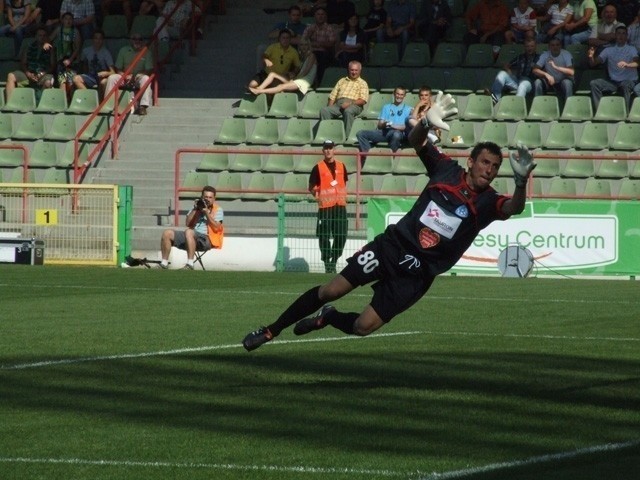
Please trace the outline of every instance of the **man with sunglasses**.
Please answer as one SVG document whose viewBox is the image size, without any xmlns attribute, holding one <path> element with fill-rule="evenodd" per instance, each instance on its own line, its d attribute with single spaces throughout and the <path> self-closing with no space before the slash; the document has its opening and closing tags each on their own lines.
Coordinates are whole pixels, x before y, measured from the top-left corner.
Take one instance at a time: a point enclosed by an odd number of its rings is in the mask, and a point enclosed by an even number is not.
<svg viewBox="0 0 640 480">
<path fill-rule="evenodd" d="M 251 88 L 255 88 L 261 84 L 266 78 L 269 73 L 274 72 L 286 78 L 293 78 L 292 73 L 296 72 L 300 67 L 301 63 L 298 52 L 291 44 L 291 32 L 287 29 L 282 29 L 279 33 L 278 38 L 278 42 L 270 45 L 265 51 L 263 55 L 264 69 L 257 73 L 247 86 Z"/>
</svg>

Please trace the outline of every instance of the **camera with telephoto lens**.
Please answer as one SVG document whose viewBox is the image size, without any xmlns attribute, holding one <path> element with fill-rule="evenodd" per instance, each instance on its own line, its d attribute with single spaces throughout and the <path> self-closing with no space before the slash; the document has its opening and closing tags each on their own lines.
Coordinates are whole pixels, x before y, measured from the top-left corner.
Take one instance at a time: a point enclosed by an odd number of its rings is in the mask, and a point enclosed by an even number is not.
<svg viewBox="0 0 640 480">
<path fill-rule="evenodd" d="M 203 198 L 197 198 L 195 201 L 195 205 L 197 209 L 201 210 L 205 208 L 209 208 L 210 207 L 210 203 L 207 199 Z"/>
</svg>

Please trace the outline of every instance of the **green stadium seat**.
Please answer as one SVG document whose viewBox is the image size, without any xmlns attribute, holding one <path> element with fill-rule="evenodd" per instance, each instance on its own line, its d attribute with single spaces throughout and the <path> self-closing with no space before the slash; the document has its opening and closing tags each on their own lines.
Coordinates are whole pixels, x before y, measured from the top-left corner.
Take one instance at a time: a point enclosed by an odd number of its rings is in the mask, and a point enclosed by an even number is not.
<svg viewBox="0 0 640 480">
<path fill-rule="evenodd" d="M 462 65 L 464 59 L 463 54 L 463 45 L 459 43 L 444 42 L 440 42 L 437 46 L 432 59 L 431 66 L 438 67 L 454 67 Z"/>
<path fill-rule="evenodd" d="M 427 43 L 421 43 L 411 42 L 406 47 L 398 66 L 415 68 L 418 67 L 425 67 L 431 63 L 431 58 L 429 46 Z"/>
<path fill-rule="evenodd" d="M 103 137 L 107 134 L 109 127 L 109 117 L 101 117 L 97 116 L 92 119 L 89 123 L 87 127 L 80 136 L 79 140 L 85 142 L 91 142 L 93 143 L 101 141 Z M 83 120 L 82 125 L 85 123 L 88 117 Z"/>
<path fill-rule="evenodd" d="M 494 65 L 493 46 L 489 43 L 478 43 L 469 45 L 466 52 L 462 65 L 463 67 L 472 68 L 477 68 L 490 67 Z"/>
<path fill-rule="evenodd" d="M 267 113 L 267 117 L 282 118 L 296 118 L 298 111 L 298 94 L 291 92 L 279 92 L 274 95 L 271 106 Z"/>
<path fill-rule="evenodd" d="M 558 120 L 560 116 L 560 112 L 558 99 L 556 96 L 548 95 L 543 95 L 534 97 L 527 117 L 527 121 L 539 121 L 548 122 Z"/>
<path fill-rule="evenodd" d="M 413 73 L 413 83 L 417 90 L 424 85 L 430 86 L 434 92 L 440 90 L 444 91 L 446 84 L 442 73 L 445 68 L 427 66 L 429 67 L 417 68 L 411 69 Z"/>
<path fill-rule="evenodd" d="M 523 97 L 512 95 L 507 96 L 503 96 L 496 105 L 494 117 L 496 120 L 511 121 L 518 121 L 526 119 L 527 113 L 526 99 Z"/>
<path fill-rule="evenodd" d="M 0 167 L 17 167 L 23 165 L 24 161 L 24 152 L 22 149 L 14 148 L 0 148 Z M 10 140 L 7 140 L 0 142 L 0 146 L 4 147 L 8 145 L 14 145 L 17 143 Z M 30 154 L 27 150 L 27 156 Z"/>
<path fill-rule="evenodd" d="M 486 95 L 471 94 L 466 97 L 466 105 L 464 109 L 460 114 L 460 119 L 465 120 L 489 120 L 493 118 L 493 103 L 490 96 Z"/>
<path fill-rule="evenodd" d="M 568 158 L 564 166 L 561 166 L 560 175 L 566 178 L 585 178 L 592 177 L 595 171 L 594 166 L 594 161 L 589 158 L 574 158 Z M 589 154 L 589 152 L 585 152 L 585 154 Z"/>
<path fill-rule="evenodd" d="M 46 184 L 66 185 L 70 183 L 69 172 L 68 170 L 54 168 L 50 168 L 46 170 L 41 182 L 41 183 Z M 57 189 L 41 189 L 36 190 L 38 195 L 60 195 L 66 192 L 65 190 Z"/>
<path fill-rule="evenodd" d="M 582 131 L 576 143 L 576 148 L 587 150 L 601 150 L 609 147 L 609 141 L 608 126 L 603 123 L 584 122 Z"/>
<path fill-rule="evenodd" d="M 151 38 L 155 29 L 157 17 L 153 15 L 141 15 L 139 14 L 134 16 L 131 28 L 129 33 L 136 33 L 140 34 L 144 38 Z"/>
<path fill-rule="evenodd" d="M 105 15 L 102 21 L 102 29 L 104 33 L 105 38 L 127 38 L 129 33 L 127 23 L 126 17 L 124 15 L 116 14 L 109 14 Z"/>
<path fill-rule="evenodd" d="M 510 194 L 511 192 L 509 188 L 509 180 L 505 177 L 497 177 L 491 182 L 491 187 L 499 193 L 502 194 Z"/>
<path fill-rule="evenodd" d="M 595 175 L 598 178 L 605 178 L 620 179 L 628 176 L 629 170 L 629 161 L 625 159 L 617 160 L 619 159 L 608 159 L 600 161 L 596 168 Z"/>
<path fill-rule="evenodd" d="M 292 153 L 283 153 L 272 149 L 271 153 L 267 155 L 262 168 L 264 172 L 279 173 L 283 173 L 292 172 L 294 167 L 294 158 Z"/>
<path fill-rule="evenodd" d="M 294 168 L 294 172 L 299 173 L 304 173 L 308 175 L 311 171 L 314 166 L 318 163 L 321 156 L 320 152 L 317 152 L 318 148 L 314 147 L 312 148 L 304 148 L 303 151 L 308 151 L 313 152 L 313 155 L 301 154 L 297 155 L 298 159 L 294 161 L 295 163 Z"/>
<path fill-rule="evenodd" d="M 567 98 L 561 115 L 560 120 L 565 121 L 580 122 L 591 121 L 593 117 L 593 112 L 591 98 L 588 96 L 583 96 L 575 95 Z"/>
<path fill-rule="evenodd" d="M 640 123 L 620 123 L 616 126 L 615 133 L 610 144 L 610 148 L 614 150 L 640 150 Z"/>
<path fill-rule="evenodd" d="M 203 187 L 209 184 L 208 174 L 203 172 L 188 171 L 183 182 L 180 188 L 189 189 L 189 191 L 181 191 L 179 195 L 180 198 L 193 198 L 194 194 L 201 191 Z"/>
<path fill-rule="evenodd" d="M 568 178 L 554 177 L 551 181 L 547 195 L 551 197 L 575 197 L 577 193 L 577 189 L 576 184 L 574 179 Z"/>
<path fill-rule="evenodd" d="M 227 170 L 229 169 L 229 153 L 225 152 L 216 152 L 204 153 L 201 161 L 198 167 L 197 171 L 212 171 L 217 172 Z"/>
<path fill-rule="evenodd" d="M 583 71 L 589 68 L 589 62 L 587 54 L 588 46 L 582 43 L 574 43 L 565 47 L 564 48 L 571 54 L 573 58 L 573 65 L 576 71 Z"/>
<path fill-rule="evenodd" d="M 23 112 L 21 113 L 32 112 L 37 107 L 36 102 L 35 89 L 28 87 L 21 88 L 16 88 L 11 95 L 2 108 L 2 112 Z"/>
<path fill-rule="evenodd" d="M 0 140 L 8 139 L 12 137 L 13 131 L 13 118 L 11 114 L 0 114 Z"/>
<path fill-rule="evenodd" d="M 371 119 L 367 119 L 358 117 L 354 121 L 352 125 L 351 131 L 348 136 L 344 143 L 347 145 L 357 145 L 358 143 L 356 136 L 359 131 L 366 130 L 373 130 L 377 129 L 378 120 Z"/>
<path fill-rule="evenodd" d="M 599 179 L 591 177 L 587 179 L 584 190 L 582 194 L 586 197 L 605 198 L 611 198 L 612 194 L 611 189 L 611 184 L 610 180 L 603 179 Z"/>
<path fill-rule="evenodd" d="M 327 94 L 333 89 L 339 79 L 347 76 L 347 72 L 345 68 L 341 67 L 327 67 L 324 72 L 321 80 L 316 90 L 318 92 L 326 92 Z M 365 76 L 363 71 L 363 78 L 369 78 Z M 310 92 L 305 96 L 308 96 Z"/>
<path fill-rule="evenodd" d="M 131 92 L 125 91 L 120 91 L 119 94 L 118 110 L 118 114 L 123 113 L 126 109 L 131 107 L 130 102 L 131 96 Z M 116 100 L 115 94 L 110 96 L 100 110 L 100 114 L 104 114 L 106 115 L 113 114 L 115 107 L 115 98 Z"/>
<path fill-rule="evenodd" d="M 287 121 L 285 130 L 280 139 L 280 143 L 287 145 L 301 145 L 310 144 L 313 138 L 312 127 L 312 120 L 306 119 L 291 119 Z"/>
<path fill-rule="evenodd" d="M 493 142 L 502 147 L 505 146 L 510 145 L 508 129 L 506 124 L 502 122 L 490 121 L 485 122 L 479 140 L 482 142 L 489 141 Z"/>
<path fill-rule="evenodd" d="M 361 170 L 362 174 L 384 175 L 393 172 L 393 158 L 391 150 L 389 148 L 381 147 L 375 147 L 367 152 L 365 164 L 363 165 Z"/>
<path fill-rule="evenodd" d="M 590 97 L 591 91 L 590 82 L 595 79 L 600 78 L 605 78 L 606 76 L 605 70 L 600 68 L 594 69 L 589 68 L 589 69 L 578 70 L 578 77 L 574 91 L 574 95 L 585 95 Z"/>
<path fill-rule="evenodd" d="M 362 78 L 366 79 L 370 93 L 377 91 L 381 88 L 381 76 L 383 71 L 388 67 L 380 67 L 366 66 L 368 67 L 363 67 Z"/>
<path fill-rule="evenodd" d="M 253 149 L 247 149 L 240 153 L 236 153 L 230 163 L 229 168 L 230 171 L 251 172 L 260 171 L 262 168 L 262 155 Z"/>
<path fill-rule="evenodd" d="M 451 43 L 462 44 L 463 42 L 464 36 L 467 31 L 466 23 L 464 17 L 463 19 L 461 14 L 460 16 L 455 16 L 452 20 L 451 26 L 447 29 L 443 41 Z M 462 0 L 454 0 L 454 3 L 462 3 Z"/>
<path fill-rule="evenodd" d="M 308 188 L 308 175 L 291 173 L 285 174 L 281 190 L 285 192 L 287 201 L 292 201 L 296 202 L 301 201 L 310 200 L 311 198 Z"/>
<path fill-rule="evenodd" d="M 534 177 L 552 177 L 560 175 L 560 160 L 566 153 L 566 151 L 543 151 L 535 153 L 535 161 L 537 165 L 533 173 Z M 539 155 L 544 155 L 544 158 Z"/>
<path fill-rule="evenodd" d="M 414 87 L 414 82 L 412 69 L 390 66 L 392 67 L 385 68 L 381 73 L 381 83 L 379 91 L 385 93 L 392 93 L 396 87 L 401 86 L 411 91 Z"/>
<path fill-rule="evenodd" d="M 67 101 L 66 94 L 63 90 L 55 88 L 51 88 L 43 90 L 37 106 L 34 111 L 40 113 L 58 113 L 65 112 L 67 108 Z"/>
<path fill-rule="evenodd" d="M 396 175 L 385 175 L 382 180 L 380 192 L 384 194 L 396 194 L 398 193 L 405 194 L 409 192 L 406 176 Z"/>
<path fill-rule="evenodd" d="M 301 106 L 299 115 L 301 118 L 314 119 L 319 119 L 320 110 L 327 105 L 329 93 L 317 91 L 310 91 L 305 96 Z"/>
<path fill-rule="evenodd" d="M 531 149 L 539 148 L 542 144 L 542 137 L 541 126 L 539 122 L 522 121 L 517 123 L 515 131 L 512 139 L 510 145 L 515 148 L 519 144 L 525 145 Z"/>
<path fill-rule="evenodd" d="M 29 158 L 29 168 L 38 167 L 45 168 L 56 167 L 58 164 L 58 148 L 57 143 L 45 141 L 45 140 L 40 139 L 34 142 Z"/>
<path fill-rule="evenodd" d="M 313 144 L 318 145 L 322 144 L 325 140 L 331 140 L 337 144 L 343 144 L 346 139 L 346 135 L 344 127 L 344 123 L 342 119 L 328 119 L 326 120 L 321 120 L 317 125 L 315 135 L 311 142 Z"/>
<path fill-rule="evenodd" d="M 514 43 L 512 44 L 506 44 L 502 45 L 499 52 L 495 62 L 495 65 L 500 68 L 509 63 L 520 54 L 524 53 L 524 44 Z"/>
<path fill-rule="evenodd" d="M 11 37 L 6 36 L 2 36 L 0 39 L 0 61 L 10 61 L 16 58 L 15 52 L 14 39 Z M 4 81 L 6 77 L 2 79 Z"/>
<path fill-rule="evenodd" d="M 380 116 L 383 105 L 391 101 L 390 95 L 386 93 L 375 92 L 370 94 L 369 99 L 362 112 L 361 117 L 365 119 L 373 119 L 377 120 Z"/>
<path fill-rule="evenodd" d="M 349 174 L 354 174 L 357 170 L 358 154 L 359 152 L 358 147 L 352 146 L 347 146 L 343 145 L 336 149 L 336 156 L 339 160 L 343 162 Z"/>
<path fill-rule="evenodd" d="M 567 149 L 574 148 L 576 143 L 574 123 L 552 122 L 550 125 L 549 133 L 543 142 L 542 146 L 547 149 Z"/>
<path fill-rule="evenodd" d="M 399 156 L 395 157 L 393 164 L 393 173 L 397 175 L 425 175 L 426 169 L 420 158 L 416 157 L 414 149 L 407 149 L 402 151 L 402 153 L 412 153 L 413 155 L 409 157 Z"/>
<path fill-rule="evenodd" d="M 412 189 L 413 194 L 414 193 L 418 193 L 418 194 L 422 192 L 426 186 L 429 180 L 429 178 L 425 175 L 420 175 L 422 176 L 418 176 L 416 180 Z"/>
<path fill-rule="evenodd" d="M 225 200 L 232 200 L 239 199 L 241 196 L 243 188 L 242 181 L 242 173 L 223 171 L 218 174 L 215 184 L 217 193 L 216 195 L 216 199 Z"/>
<path fill-rule="evenodd" d="M 368 55 L 368 60 L 367 65 L 372 66 L 389 67 L 399 63 L 399 58 L 398 45 L 394 42 L 383 42 L 374 44 L 369 50 Z"/>
<path fill-rule="evenodd" d="M 439 74 L 442 79 L 442 82 L 444 86 L 444 91 L 453 95 L 468 95 L 474 93 L 478 88 L 477 78 L 474 71 L 467 68 L 459 67 L 453 67 L 451 68 L 442 68 Z M 436 71 L 436 79 L 438 74 Z"/>
<path fill-rule="evenodd" d="M 450 130 L 442 132 L 442 146 L 446 148 L 466 149 L 471 148 L 476 144 L 476 135 L 475 128 L 476 122 L 468 121 L 463 121 L 455 119 L 449 122 Z M 483 129 L 485 124 L 480 124 Z"/>
<path fill-rule="evenodd" d="M 640 200 L 640 180 L 626 178 L 621 180 L 619 189 L 617 195 L 618 198 L 623 199 L 631 199 Z"/>
<path fill-rule="evenodd" d="M 640 178 L 640 160 L 635 160 L 637 161 L 633 161 L 629 168 L 629 177 L 632 178 L 637 179 L 635 178 Z"/>
<path fill-rule="evenodd" d="M 246 143 L 251 144 L 270 145 L 278 143 L 279 138 L 278 119 L 262 117 L 256 120 L 253 131 L 247 138 Z"/>
<path fill-rule="evenodd" d="M 276 193 L 275 178 L 273 174 L 269 174 L 258 172 L 251 175 L 247 187 L 241 196 L 241 200 L 262 201 L 274 200 L 276 197 Z"/>
<path fill-rule="evenodd" d="M 360 200 L 361 202 L 366 201 L 371 194 L 377 193 L 374 184 L 374 180 L 375 176 L 371 175 L 364 175 L 360 177 L 359 181 L 352 181 L 348 182 L 348 201 L 353 202 L 356 200 L 356 192 L 359 191 L 361 196 Z"/>
<path fill-rule="evenodd" d="M 71 168 L 74 166 L 75 146 L 75 141 L 69 141 L 64 144 L 62 153 L 59 157 L 57 166 L 60 168 Z M 87 161 L 90 148 L 90 144 L 82 142 L 79 142 L 78 157 L 78 164 L 81 165 Z"/>
<path fill-rule="evenodd" d="M 9 178 L 5 183 L 35 183 L 36 181 L 35 175 L 35 171 L 30 169 L 27 170 L 26 175 L 27 177 L 25 182 L 24 173 L 24 168 L 20 166 L 13 169 Z M 6 196 L 9 195 L 21 195 L 23 192 L 23 190 L 19 188 L 13 189 L 8 189 L 6 188 L 2 190 L 2 194 Z"/>
<path fill-rule="evenodd" d="M 594 121 L 611 122 L 616 122 L 625 121 L 628 115 L 626 103 L 624 98 L 620 96 L 605 96 L 600 101 L 593 118 Z"/>
<path fill-rule="evenodd" d="M 497 75 L 501 69 L 494 67 L 486 67 L 484 68 L 479 68 L 474 70 L 476 74 L 477 86 L 476 93 L 482 94 L 486 95 L 485 90 L 490 89 Z"/>
<path fill-rule="evenodd" d="M 20 140 L 36 140 L 44 137 L 45 133 L 45 128 L 43 116 L 30 112 L 21 116 L 20 122 L 13 133 L 12 138 Z"/>
<path fill-rule="evenodd" d="M 531 185 L 532 191 L 534 197 L 538 197 L 546 195 L 547 187 L 546 189 L 548 179 L 544 179 L 536 177 L 534 177 Z"/>
<path fill-rule="evenodd" d="M 240 144 L 246 142 L 247 135 L 245 119 L 241 118 L 224 118 L 216 143 L 227 144 Z"/>
<path fill-rule="evenodd" d="M 266 94 L 260 94 L 256 96 L 252 95 L 248 95 L 241 99 L 240 104 L 234 115 L 236 117 L 242 117 L 255 118 L 264 117 L 267 113 L 268 109 L 267 102 L 267 98 Z"/>
<path fill-rule="evenodd" d="M 636 98 L 634 98 L 627 118 L 627 121 L 632 122 L 640 122 L 640 97 Z"/>
</svg>

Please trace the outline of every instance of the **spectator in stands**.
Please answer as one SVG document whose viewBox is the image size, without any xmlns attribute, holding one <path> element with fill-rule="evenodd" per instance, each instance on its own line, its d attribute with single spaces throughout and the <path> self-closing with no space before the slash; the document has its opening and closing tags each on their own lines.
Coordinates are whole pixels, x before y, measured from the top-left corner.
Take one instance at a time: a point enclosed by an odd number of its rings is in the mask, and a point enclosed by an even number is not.
<svg viewBox="0 0 640 480">
<path fill-rule="evenodd" d="M 53 49 L 44 49 L 47 39 L 47 30 L 43 27 L 39 27 L 36 31 L 35 38 L 28 47 L 23 49 L 20 60 L 20 65 L 21 69 L 11 72 L 7 76 L 5 89 L 6 97 L 8 101 L 16 87 L 29 87 L 40 90 L 53 87 L 54 81 L 52 74 L 55 68 L 55 55 Z"/>
<path fill-rule="evenodd" d="M 363 28 L 366 39 L 366 47 L 369 48 L 376 42 L 380 43 L 384 41 L 384 36 L 386 27 L 387 13 L 384 7 L 384 0 L 373 0 L 371 7 L 366 17 L 366 22 Z"/>
<path fill-rule="evenodd" d="M 628 26 L 628 43 L 636 47 L 640 53 L 640 8 L 636 8 L 637 15 L 632 22 Z"/>
<path fill-rule="evenodd" d="M 335 143 L 331 140 L 325 140 L 322 146 L 323 158 L 311 171 L 309 179 L 309 191 L 318 203 L 318 208 L 316 234 L 319 240 L 321 259 L 325 266 L 325 273 L 336 273 L 336 265 L 338 260 L 342 255 L 347 238 L 348 224 L 346 208 L 348 173 L 344 163 L 335 158 Z"/>
<path fill-rule="evenodd" d="M 32 17 L 36 25 L 42 25 L 46 27 L 48 34 L 49 34 L 59 25 L 60 21 L 62 0 L 38 0 L 36 5 L 32 13 Z"/>
<path fill-rule="evenodd" d="M 255 88 L 262 84 L 267 78 L 270 73 L 274 73 L 278 75 L 271 78 L 269 84 L 278 82 L 280 78 L 286 78 L 287 81 L 291 79 L 294 72 L 298 71 L 301 65 L 300 58 L 297 50 L 290 45 L 291 35 L 289 30 L 281 30 L 278 38 L 278 42 L 271 45 L 267 48 L 263 55 L 264 69 L 257 73 L 247 86 L 250 88 Z"/>
<path fill-rule="evenodd" d="M 7 0 L 5 8 L 5 15 L 6 23 L 0 27 L 0 36 L 13 36 L 14 40 L 14 52 L 16 57 L 18 57 L 23 40 L 29 24 L 32 20 L 32 7 L 28 0 Z"/>
<path fill-rule="evenodd" d="M 448 29 L 452 23 L 452 13 L 449 4 L 446 0 L 423 0 L 421 8 L 416 21 L 416 30 L 418 35 L 423 38 L 425 42 L 429 44 L 431 55 L 435 53 L 436 46 L 445 36 Z"/>
<path fill-rule="evenodd" d="M 160 16 L 162 12 L 165 5 L 165 0 L 141 0 L 138 14 L 143 15 Z"/>
<path fill-rule="evenodd" d="M 336 48 L 336 58 L 339 66 L 346 68 L 351 61 L 356 61 L 364 63 L 365 59 L 365 39 L 364 32 L 360 29 L 358 16 L 354 14 L 346 21 L 343 30 L 340 34 L 340 40 Z"/>
<path fill-rule="evenodd" d="M 333 61 L 335 53 L 334 49 L 337 41 L 337 35 L 333 27 L 327 23 L 327 10 L 323 7 L 317 7 L 314 13 L 314 24 L 308 26 L 303 35 L 303 37 L 309 40 L 318 63 L 318 71 L 317 76 L 319 81 L 321 80 L 325 70 Z"/>
<path fill-rule="evenodd" d="M 524 52 L 518 55 L 507 64 L 504 65 L 503 69 L 497 74 L 490 91 L 486 90 L 484 92 L 490 94 L 494 105 L 498 103 L 504 90 L 515 91 L 517 96 L 526 97 L 527 94 L 532 91 L 536 78 L 533 72 L 533 68 L 539 60 L 540 56 L 537 52 L 537 46 L 535 40 L 530 38 L 524 41 Z"/>
<path fill-rule="evenodd" d="M 538 17 L 545 15 L 552 4 L 557 2 L 559 0 L 530 0 L 530 4 L 536 13 Z"/>
<path fill-rule="evenodd" d="M 412 111 L 411 107 L 404 103 L 407 91 L 407 89 L 401 86 L 397 86 L 394 90 L 393 95 L 393 101 L 384 105 L 378 118 L 377 128 L 373 130 L 362 130 L 356 133 L 360 152 L 365 153 L 369 151 L 371 147 L 381 142 L 387 142 L 392 152 L 399 150 L 407 137 L 407 121 Z M 363 155 L 361 161 L 363 165 L 367 157 Z"/>
<path fill-rule="evenodd" d="M 337 31 L 340 32 L 349 18 L 356 14 L 355 4 L 348 0 L 326 0 L 327 18 L 327 23 L 334 26 Z"/>
<path fill-rule="evenodd" d="M 570 53 L 562 48 L 561 40 L 554 38 L 548 43 L 548 50 L 542 53 L 533 67 L 533 73 L 536 79 L 534 83 L 534 92 L 535 96 L 542 95 L 554 91 L 559 99 L 561 107 L 569 96 L 573 95 L 573 86 L 575 70 L 573 66 L 573 59 Z"/>
<path fill-rule="evenodd" d="M 367 82 L 360 76 L 362 69 L 361 63 L 353 60 L 348 67 L 348 76 L 341 78 L 336 84 L 329 95 L 328 104 L 320 110 L 320 119 L 322 120 L 342 117 L 345 125 L 345 133 L 348 135 L 354 120 L 362 111 L 369 98 L 369 88 Z"/>
<path fill-rule="evenodd" d="M 405 49 L 414 31 L 417 14 L 415 4 L 406 0 L 394 0 L 387 5 L 387 14 L 385 38 L 387 40 L 399 41 L 399 57 L 402 58 Z"/>
<path fill-rule="evenodd" d="M 288 10 L 288 16 L 287 20 L 279 22 L 275 25 L 272 31 L 268 34 L 268 38 L 272 40 L 278 39 L 281 30 L 285 30 L 289 31 L 291 38 L 290 43 L 297 47 L 307 26 L 306 24 L 302 22 L 302 13 L 301 8 L 297 5 L 293 5 Z"/>
<path fill-rule="evenodd" d="M 502 161 L 501 147 L 492 142 L 483 142 L 476 145 L 466 161 L 466 172 L 458 163 L 427 141 L 427 130 L 421 121 L 414 129 L 409 140 L 427 170 L 429 181 L 408 213 L 348 259 L 346 267 L 326 284 L 309 289 L 299 297 L 272 323 L 246 335 L 243 341 L 244 348 L 250 352 L 275 338 L 287 327 L 296 324 L 293 331 L 296 335 L 304 335 L 329 325 L 349 335 L 366 336 L 379 329 L 417 302 L 428 291 L 436 277 L 451 268 L 462 256 L 483 228 L 498 220 L 505 220 L 524 211 L 526 197 L 526 186 L 530 173 L 535 166 L 532 155 L 524 146 L 509 155 L 515 179 L 515 188 L 511 197 L 498 194 L 489 184 L 497 177 Z M 326 303 L 345 296 L 356 288 L 373 283 L 373 298 L 362 312 L 341 312 Z M 441 109 L 439 105 L 431 108 L 432 114 Z"/>
<path fill-rule="evenodd" d="M 163 9 L 162 13 L 158 18 L 156 25 L 156 33 L 160 41 L 168 41 L 172 38 L 176 38 L 180 37 L 189 23 L 196 17 L 200 15 L 200 9 L 195 3 L 190 0 L 168 0 Z M 170 19 L 162 27 L 160 26 L 164 23 L 165 19 Z"/>
<path fill-rule="evenodd" d="M 530 39 L 535 39 L 537 34 L 536 30 L 537 26 L 537 14 L 530 5 L 528 0 L 518 0 L 517 6 L 513 10 L 510 19 L 511 28 L 505 32 L 505 40 L 507 44 L 516 43 L 524 43 L 525 40 Z"/>
<path fill-rule="evenodd" d="M 638 0 L 613 0 L 611 3 L 616 7 L 617 15 L 617 20 L 628 27 L 629 27 L 636 17 L 638 10 Z"/>
<path fill-rule="evenodd" d="M 69 100 L 71 96 L 73 88 L 73 80 L 76 75 L 80 65 L 80 61 L 82 42 L 80 31 L 74 25 L 74 18 L 70 12 L 66 12 L 61 17 L 61 23 L 52 33 L 49 38 L 50 42 L 45 48 L 53 48 L 55 52 L 57 65 L 56 72 L 56 80 L 58 85 L 66 94 Z"/>
<path fill-rule="evenodd" d="M 622 26 L 625 25 L 617 20 L 617 11 L 615 6 L 611 4 L 607 4 L 602 11 L 601 17 L 595 29 L 591 32 L 591 36 L 588 40 L 588 45 L 596 48 L 596 52 L 600 52 L 603 48 L 614 45 L 617 42 L 616 37 L 617 36 L 616 31 L 618 26 Z"/>
<path fill-rule="evenodd" d="M 300 91 L 304 96 L 314 83 L 317 71 L 317 62 L 308 40 L 303 39 L 299 44 L 299 48 L 302 64 L 294 79 L 291 80 L 274 72 L 270 72 L 262 83 L 256 87 L 249 87 L 249 90 L 256 95 L 263 93 L 268 94 L 273 94 L 285 91 L 289 91 L 293 92 Z M 272 87 L 271 85 L 277 81 L 280 83 Z"/>
<path fill-rule="evenodd" d="M 72 15 L 74 20 L 74 25 L 80 32 L 83 39 L 88 39 L 92 37 L 92 34 L 95 27 L 95 18 L 96 18 L 94 5 L 92 0 L 63 0 L 60 11 L 63 14 L 69 11 Z"/>
<path fill-rule="evenodd" d="M 407 120 L 406 125 L 407 125 L 406 132 L 407 137 L 409 136 L 412 129 L 421 121 L 425 118 L 429 109 L 431 108 L 433 99 L 431 87 L 425 85 L 419 88 L 418 101 L 412 110 Z M 439 142 L 441 133 L 439 128 L 431 128 L 428 133 L 429 138 L 434 145 Z"/>
<path fill-rule="evenodd" d="M 187 251 L 187 262 L 182 269 L 194 270 L 195 251 L 207 251 L 213 248 L 222 248 L 224 229 L 223 223 L 224 219 L 223 209 L 215 202 L 216 190 L 213 186 L 205 186 L 202 190 L 200 198 L 194 201 L 194 205 L 187 215 L 186 220 L 186 231 L 168 229 L 163 232 L 161 239 L 161 260 L 160 267 L 167 270 L 172 246 Z"/>
<path fill-rule="evenodd" d="M 101 100 L 104 94 L 108 78 L 112 74 L 116 72 L 113 67 L 114 63 L 111 53 L 105 45 L 104 38 L 104 33 L 100 30 L 95 30 L 92 37 L 92 44 L 82 50 L 81 58 L 83 65 L 83 74 L 76 75 L 73 79 L 74 86 L 78 89 L 97 88 Z"/>
<path fill-rule="evenodd" d="M 565 32 L 564 28 L 566 24 L 572 22 L 573 14 L 573 7 L 569 4 L 569 0 L 560 0 L 556 3 L 552 3 L 544 16 L 538 17 L 542 25 L 542 30 L 537 38 L 540 43 L 548 43 L 551 38 L 558 38 L 563 42 Z"/>
<path fill-rule="evenodd" d="M 505 37 L 505 33 L 509 26 L 510 13 L 506 6 L 502 0 L 480 0 L 466 11 L 465 18 L 466 24 L 468 29 L 464 37 L 464 44 L 469 45 L 475 43 L 486 43 L 498 47 L 504 44 Z"/>
<path fill-rule="evenodd" d="M 591 35 L 592 31 L 596 28 L 598 20 L 596 10 L 596 6 L 594 0 L 575 0 L 572 2 L 573 16 L 571 21 L 566 23 L 564 27 L 566 33 L 564 37 L 564 43 L 565 47 L 572 44 L 582 43 L 586 45 Z"/>
<path fill-rule="evenodd" d="M 107 81 L 106 92 L 111 91 L 122 79 L 125 81 L 119 85 L 119 89 L 130 88 L 139 89 L 148 82 L 149 76 L 153 71 L 154 65 L 151 51 L 147 50 L 140 60 L 136 63 L 131 72 L 127 77 L 123 79 L 124 72 L 144 47 L 144 42 L 140 33 L 136 32 L 132 32 L 130 39 L 131 44 L 124 46 L 119 50 L 114 67 L 116 72 L 109 76 Z M 152 99 L 152 92 L 151 85 L 145 88 L 140 100 L 140 104 L 136 112 L 140 115 L 146 115 Z"/>
<path fill-rule="evenodd" d="M 615 31 L 616 41 L 614 45 L 603 49 L 598 55 L 594 46 L 589 47 L 588 54 L 590 66 L 594 67 L 600 64 L 606 64 L 608 79 L 600 78 L 592 80 L 590 84 L 592 99 L 595 111 L 597 109 L 603 94 L 620 92 L 625 99 L 628 111 L 631 107 L 631 95 L 640 96 L 640 85 L 638 85 L 638 68 L 640 64 L 636 47 L 627 43 L 627 28 L 623 25 L 619 25 Z"/>
<path fill-rule="evenodd" d="M 103 18 L 108 15 L 116 14 L 125 15 L 128 28 L 131 29 L 133 19 L 133 15 L 132 0 L 100 0 L 102 17 Z"/>
</svg>

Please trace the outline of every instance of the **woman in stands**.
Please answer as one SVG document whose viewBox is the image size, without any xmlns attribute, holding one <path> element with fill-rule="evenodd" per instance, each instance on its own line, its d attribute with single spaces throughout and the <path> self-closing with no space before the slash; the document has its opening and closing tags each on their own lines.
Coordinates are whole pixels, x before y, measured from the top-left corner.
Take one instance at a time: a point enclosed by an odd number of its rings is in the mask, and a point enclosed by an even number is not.
<svg viewBox="0 0 640 480">
<path fill-rule="evenodd" d="M 256 87 L 249 87 L 249 90 L 256 95 L 263 93 L 268 94 L 273 94 L 285 91 L 293 92 L 300 91 L 304 96 L 315 81 L 317 70 L 317 60 L 311 48 L 311 45 L 308 39 L 301 39 L 298 47 L 301 60 L 301 66 L 295 78 L 291 80 L 274 72 L 269 73 L 263 82 Z M 269 86 L 277 80 L 283 83 L 272 87 Z"/>
</svg>

